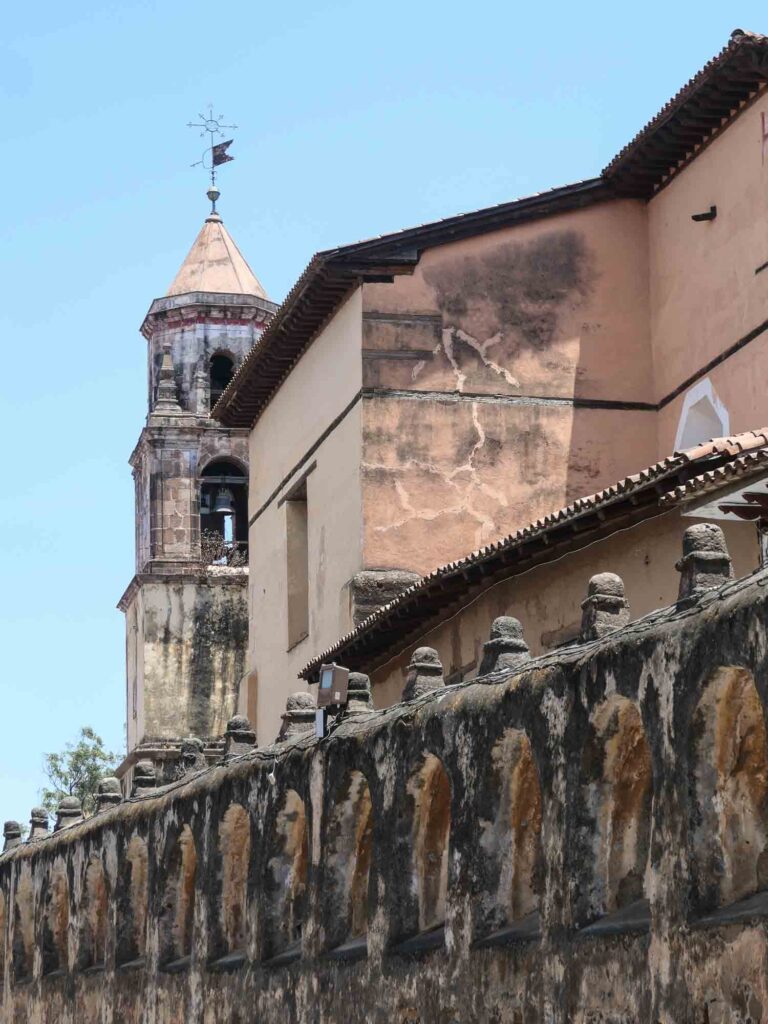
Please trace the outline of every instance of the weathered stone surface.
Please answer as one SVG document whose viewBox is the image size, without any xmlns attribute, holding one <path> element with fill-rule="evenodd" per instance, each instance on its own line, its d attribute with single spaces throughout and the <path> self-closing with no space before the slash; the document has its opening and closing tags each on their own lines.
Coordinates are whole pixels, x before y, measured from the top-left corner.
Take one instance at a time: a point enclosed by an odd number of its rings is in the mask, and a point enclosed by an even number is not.
<svg viewBox="0 0 768 1024">
<path fill-rule="evenodd" d="M 733 577 L 733 570 L 723 531 L 719 526 L 709 523 L 700 523 L 686 529 L 683 539 L 683 556 L 676 564 L 676 568 L 681 574 L 679 594 L 679 601 L 693 601 L 706 591 L 718 587 Z"/>
<path fill-rule="evenodd" d="M 232 757 L 247 753 L 256 747 L 256 735 L 247 717 L 242 715 L 236 715 L 228 721 L 225 736 L 225 745 L 224 750 L 225 758 Z"/>
<path fill-rule="evenodd" d="M 629 604 L 625 597 L 625 588 L 621 577 L 613 573 L 605 572 L 593 576 L 589 581 L 587 597 L 582 604 L 581 640 L 586 641 L 597 639 L 628 623 L 630 619 Z"/>
<path fill-rule="evenodd" d="M 19 822 L 9 820 L 4 823 L 4 841 L 3 852 L 13 849 L 21 843 L 21 827 Z"/>
<path fill-rule="evenodd" d="M 483 656 L 477 675 L 482 676 L 505 669 L 512 669 L 521 666 L 530 659 L 530 652 L 523 635 L 523 628 L 519 620 L 510 616 L 500 616 L 492 623 L 489 640 L 483 645 Z"/>
<path fill-rule="evenodd" d="M 306 691 L 298 691 L 287 698 L 285 713 L 281 716 L 282 724 L 276 741 L 280 742 L 314 730 L 316 702 L 313 696 Z"/>
<path fill-rule="evenodd" d="M 97 812 L 107 809 L 118 804 L 122 801 L 123 796 L 121 783 L 119 779 L 115 777 L 108 777 L 99 782 L 96 804 L 96 808 Z"/>
<path fill-rule="evenodd" d="M 60 801 L 57 810 L 54 831 L 58 831 L 80 823 L 83 819 L 82 805 L 80 799 L 74 796 L 66 796 Z"/>
<path fill-rule="evenodd" d="M 352 605 L 352 621 L 357 625 L 375 611 L 392 600 L 399 594 L 421 578 L 418 573 L 400 569 L 378 569 L 376 570 L 362 570 L 353 577 L 349 586 Z"/>
<path fill-rule="evenodd" d="M 430 691 L 445 685 L 443 674 L 443 667 L 436 650 L 425 646 L 415 649 L 409 664 L 406 685 L 403 691 L 402 700 L 409 701 L 421 696 Z"/>
<path fill-rule="evenodd" d="M 768 571 L 724 586 L 706 605 L 664 609 L 591 642 L 534 659 L 489 686 L 472 681 L 366 716 L 351 716 L 321 741 L 308 733 L 123 804 L 36 843 L 19 845 L 0 858 L 0 890 L 5 958 L 2 1016 L 10 1021 L 79 1023 L 226 1024 L 257 1019 L 263 1024 L 348 1024 L 352 1021 L 503 1024 L 636 1024 L 759 1021 L 766 1017 L 768 737 L 765 724 L 768 610 Z M 438 666 L 421 650 L 414 664 Z"/>
<path fill-rule="evenodd" d="M 155 768 L 152 762 L 147 760 L 141 760 L 134 766 L 132 782 L 132 796 L 142 795 L 145 791 L 156 788 L 156 773 Z"/>
<path fill-rule="evenodd" d="M 32 809 L 30 816 L 30 832 L 29 836 L 30 840 L 35 840 L 49 836 L 49 818 L 47 810 L 43 807 L 36 807 Z"/>
</svg>

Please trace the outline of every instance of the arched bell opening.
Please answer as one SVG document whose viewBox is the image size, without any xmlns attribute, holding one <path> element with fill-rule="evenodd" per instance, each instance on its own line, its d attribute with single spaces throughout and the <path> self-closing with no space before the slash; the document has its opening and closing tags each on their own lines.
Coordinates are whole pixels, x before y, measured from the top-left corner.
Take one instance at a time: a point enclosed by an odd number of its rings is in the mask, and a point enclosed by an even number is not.
<svg viewBox="0 0 768 1024">
<path fill-rule="evenodd" d="M 235 363 L 231 356 L 223 352 L 218 352 L 213 354 L 209 362 L 209 383 L 210 409 L 214 406 L 226 389 L 235 372 Z"/>
<path fill-rule="evenodd" d="M 200 529 L 202 556 L 204 563 L 235 566 L 247 564 L 248 518 L 248 486 L 246 474 L 237 464 L 228 460 L 214 460 L 203 469 L 200 480 Z"/>
<path fill-rule="evenodd" d="M 689 755 L 689 788 L 691 799 L 690 841 L 694 903 L 700 911 L 726 905 L 768 888 L 768 743 L 763 705 L 751 672 L 739 667 L 720 667 L 713 673 L 696 707 L 691 724 Z"/>
</svg>

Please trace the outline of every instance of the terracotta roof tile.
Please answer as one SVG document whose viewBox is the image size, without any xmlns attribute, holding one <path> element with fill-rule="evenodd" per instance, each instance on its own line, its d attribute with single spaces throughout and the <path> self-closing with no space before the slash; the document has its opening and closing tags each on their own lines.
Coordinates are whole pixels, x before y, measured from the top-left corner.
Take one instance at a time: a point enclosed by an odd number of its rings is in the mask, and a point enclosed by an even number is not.
<svg viewBox="0 0 768 1024">
<path fill-rule="evenodd" d="M 665 478 L 698 463 L 717 458 L 730 459 L 768 447 L 768 427 L 725 437 L 713 439 L 676 453 L 591 495 L 581 498 L 462 558 L 439 567 L 403 591 L 394 599 L 374 612 L 329 648 L 309 662 L 300 673 L 300 677 L 311 679 L 322 663 L 348 657 L 353 647 L 361 648 L 361 643 L 378 627 L 386 623 L 388 628 L 397 630 L 397 619 L 400 612 L 408 610 L 412 629 L 416 628 L 412 623 L 427 622 L 429 614 L 429 601 L 444 581 L 462 574 L 508 552 L 512 560 L 525 543 L 541 537 L 558 525 L 565 523 L 573 524 L 580 516 L 586 516 L 620 502 L 624 496 L 655 488 Z M 660 497 L 648 504 L 649 514 L 658 514 L 663 502 Z M 679 499 L 674 496 L 677 489 L 673 488 L 665 495 L 664 508 Z M 708 472 L 727 471 L 728 462 Z M 759 451 L 760 460 L 768 459 L 768 450 Z M 681 498 L 689 496 L 681 484 Z M 395 645 L 389 636 L 386 647 Z M 504 569 L 513 568 L 508 561 Z"/>
</svg>

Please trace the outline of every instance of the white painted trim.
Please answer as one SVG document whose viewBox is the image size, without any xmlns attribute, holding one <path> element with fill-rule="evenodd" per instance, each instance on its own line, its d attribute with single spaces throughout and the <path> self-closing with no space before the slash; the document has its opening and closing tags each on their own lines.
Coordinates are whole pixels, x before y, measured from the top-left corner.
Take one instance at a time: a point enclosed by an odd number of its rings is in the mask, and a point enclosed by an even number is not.
<svg viewBox="0 0 768 1024">
<path fill-rule="evenodd" d="M 727 436 L 730 432 L 730 416 L 727 408 L 719 398 L 713 387 L 710 378 L 706 377 L 697 383 L 686 393 L 680 415 L 675 442 L 675 452 L 682 448 L 682 440 L 687 424 L 688 417 L 692 407 L 703 398 L 709 399 L 716 416 L 719 418 L 721 427 L 719 436 Z M 708 440 L 707 437 L 700 440 Z"/>
</svg>

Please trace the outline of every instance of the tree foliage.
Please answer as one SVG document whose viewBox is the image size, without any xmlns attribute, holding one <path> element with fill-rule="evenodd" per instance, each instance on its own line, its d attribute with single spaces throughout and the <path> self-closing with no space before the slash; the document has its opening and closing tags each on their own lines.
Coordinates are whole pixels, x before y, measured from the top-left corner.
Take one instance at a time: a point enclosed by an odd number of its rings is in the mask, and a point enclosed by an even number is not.
<svg viewBox="0 0 768 1024">
<path fill-rule="evenodd" d="M 113 774 L 120 761 L 119 755 L 106 750 L 102 739 L 91 727 L 81 727 L 79 740 L 75 743 L 67 743 L 62 753 L 44 753 L 44 772 L 50 784 L 41 791 L 41 801 L 50 814 L 54 814 L 61 799 L 66 796 L 75 796 L 80 798 L 85 815 L 93 813 L 99 782 L 106 776 Z"/>
</svg>

